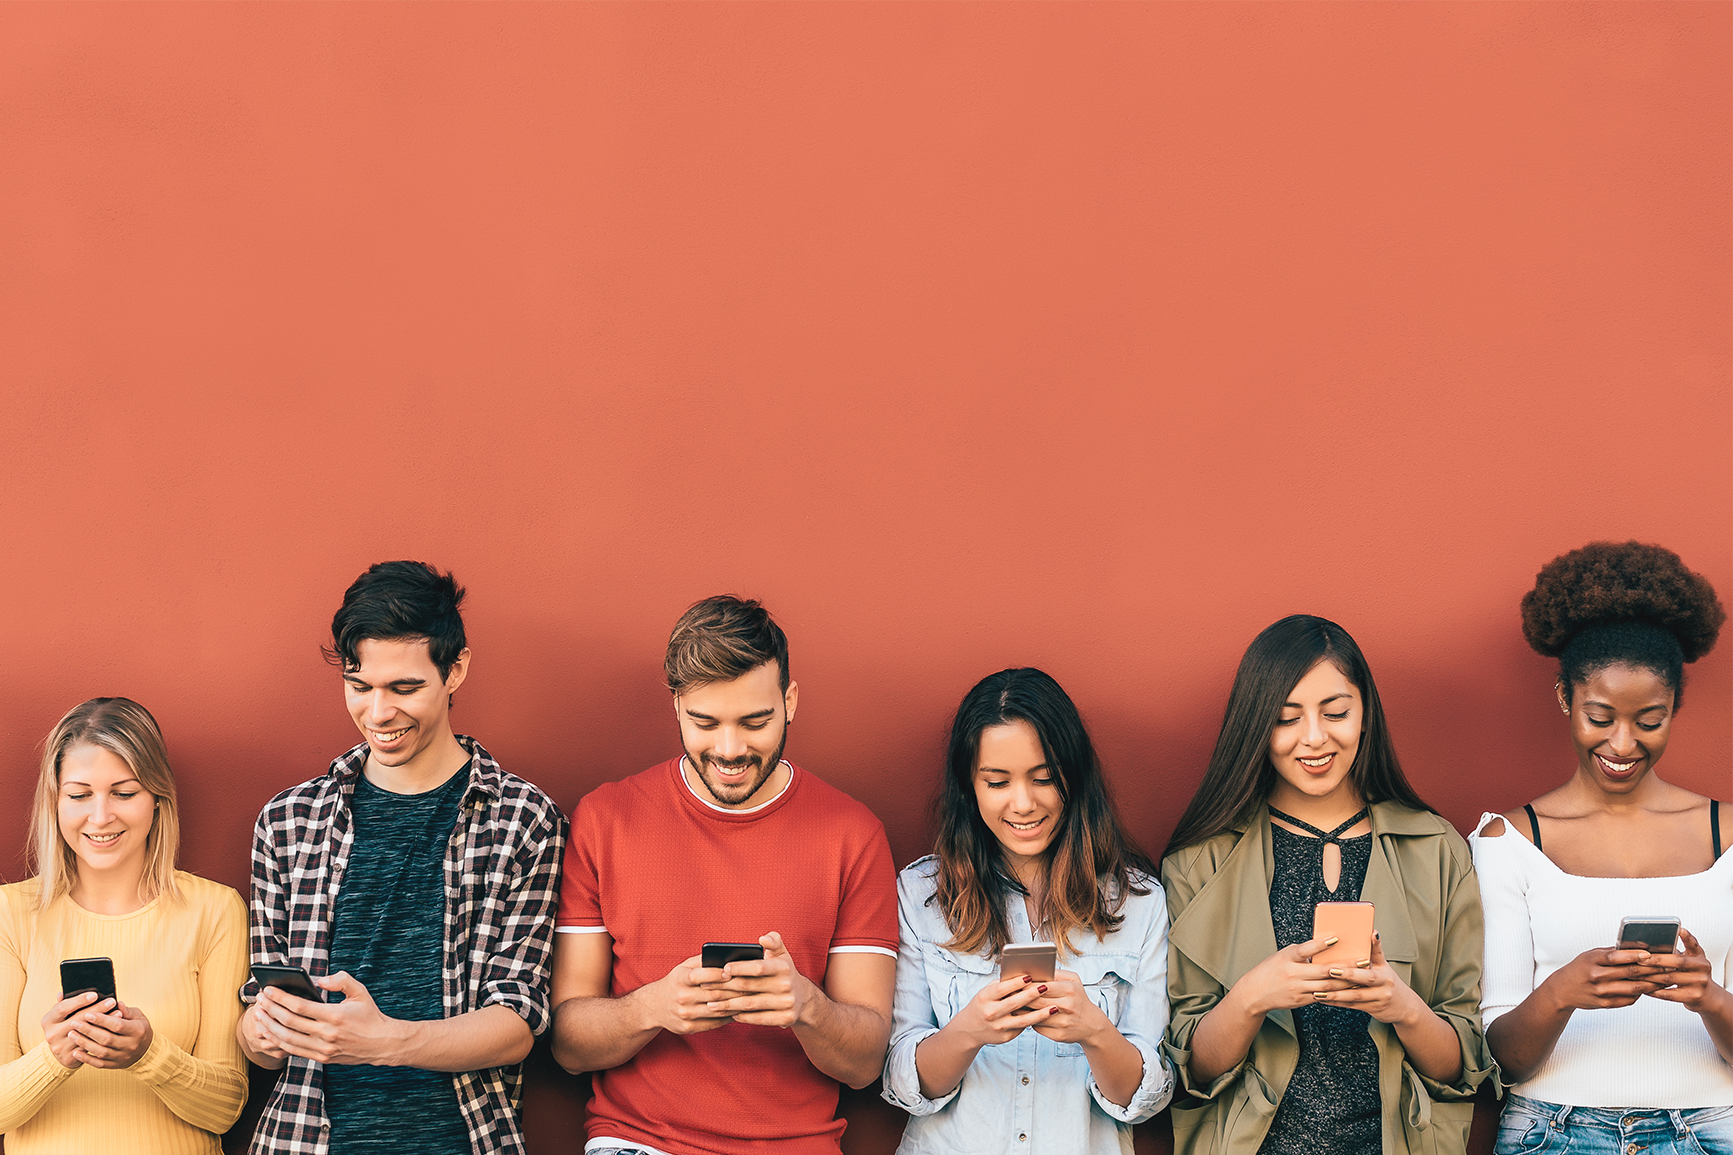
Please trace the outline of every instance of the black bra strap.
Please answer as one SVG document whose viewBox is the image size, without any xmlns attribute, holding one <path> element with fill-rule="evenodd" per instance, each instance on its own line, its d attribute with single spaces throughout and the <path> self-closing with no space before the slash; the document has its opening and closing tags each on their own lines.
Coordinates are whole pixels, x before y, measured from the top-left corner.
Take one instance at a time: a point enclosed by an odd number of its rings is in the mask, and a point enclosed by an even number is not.
<svg viewBox="0 0 1733 1155">
<path fill-rule="evenodd" d="M 1542 848 L 1542 844 L 1537 815 L 1531 804 L 1524 804 L 1523 808 L 1528 815 L 1533 836 L 1533 843 L 1537 850 Z M 1712 822 L 1719 821 L 1712 816 Z"/>
<path fill-rule="evenodd" d="M 1717 860 L 1721 857 L 1722 851 L 1719 817 L 1719 801 L 1711 799 L 1710 816 L 1714 855 Z"/>
</svg>

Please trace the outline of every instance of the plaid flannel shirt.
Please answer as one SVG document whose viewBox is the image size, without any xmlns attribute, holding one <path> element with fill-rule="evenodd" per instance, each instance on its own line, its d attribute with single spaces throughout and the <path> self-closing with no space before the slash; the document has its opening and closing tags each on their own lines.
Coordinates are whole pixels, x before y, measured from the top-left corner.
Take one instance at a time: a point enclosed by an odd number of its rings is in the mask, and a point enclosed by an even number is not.
<svg viewBox="0 0 1733 1155">
<path fill-rule="evenodd" d="M 490 1005 L 506 1005 L 522 1016 L 538 1036 L 550 1026 L 549 965 L 567 820 L 555 803 L 535 786 L 504 772 L 474 738 L 457 736 L 471 757 L 468 786 L 445 858 L 443 1001 L 447 1018 Z M 354 839 L 350 799 L 369 752 L 364 742 L 334 761 L 328 773 L 277 795 L 260 813 L 253 838 L 250 947 L 253 963 L 300 966 L 316 977 L 328 974 L 331 916 Z M 250 1155 L 327 1155 L 330 1127 L 324 1107 L 323 1064 L 290 1056 L 250 1144 Z M 522 1085 L 521 1064 L 454 1074 L 454 1085 L 474 1154 L 527 1155 L 518 1116 Z M 249 980 L 240 995 L 249 1004 L 257 1000 L 258 986 Z"/>
</svg>

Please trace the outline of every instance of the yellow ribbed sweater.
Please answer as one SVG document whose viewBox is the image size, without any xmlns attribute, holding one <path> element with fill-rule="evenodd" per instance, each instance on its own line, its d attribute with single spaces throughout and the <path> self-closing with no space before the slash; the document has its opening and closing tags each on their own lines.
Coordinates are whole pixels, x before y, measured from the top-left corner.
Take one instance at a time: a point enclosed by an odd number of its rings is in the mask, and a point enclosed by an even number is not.
<svg viewBox="0 0 1733 1155">
<path fill-rule="evenodd" d="M 234 1032 L 242 1008 L 236 993 L 248 974 L 247 909 L 234 889 L 179 871 L 180 900 L 163 897 L 128 915 L 106 916 L 87 912 L 64 897 L 41 912 L 35 880 L 0 887 L 0 1124 L 6 1155 L 80 1155 L 121 1146 L 132 1155 L 220 1155 L 219 1135 L 237 1119 L 248 1092 L 245 1066 Z M 40 1019 L 60 997 L 59 962 L 65 959 L 101 956 L 113 959 L 118 999 L 146 1014 L 154 1037 L 145 1054 L 128 1069 L 66 1068 L 45 1043 Z"/>
</svg>

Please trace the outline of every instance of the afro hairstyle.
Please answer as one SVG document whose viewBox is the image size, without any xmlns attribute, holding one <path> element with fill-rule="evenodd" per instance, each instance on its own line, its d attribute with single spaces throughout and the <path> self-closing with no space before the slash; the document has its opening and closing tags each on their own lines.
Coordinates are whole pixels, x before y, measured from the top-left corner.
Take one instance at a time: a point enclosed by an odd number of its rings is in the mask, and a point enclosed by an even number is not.
<svg viewBox="0 0 1733 1155">
<path fill-rule="evenodd" d="M 1611 665 L 1629 665 L 1654 671 L 1677 694 L 1683 688 L 1683 666 L 1710 652 L 1727 615 L 1709 580 L 1687 568 L 1677 554 L 1661 546 L 1630 541 L 1625 543 L 1595 542 L 1555 558 L 1540 570 L 1533 589 L 1521 599 L 1523 633 L 1530 646 L 1542 655 L 1560 659 L 1560 682 L 1568 687 L 1583 683 L 1592 674 Z"/>
</svg>

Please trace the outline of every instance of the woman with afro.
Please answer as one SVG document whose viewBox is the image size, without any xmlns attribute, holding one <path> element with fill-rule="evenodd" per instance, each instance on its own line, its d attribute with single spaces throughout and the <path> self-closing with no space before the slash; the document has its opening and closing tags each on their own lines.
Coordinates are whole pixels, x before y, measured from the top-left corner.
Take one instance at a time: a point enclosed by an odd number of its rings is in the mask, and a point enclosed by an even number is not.
<svg viewBox="0 0 1733 1155">
<path fill-rule="evenodd" d="M 1495 1147 L 1497 1155 L 1733 1152 L 1733 1001 L 1724 985 L 1733 936 L 1733 855 L 1723 855 L 1722 805 L 1664 780 L 1657 773 L 1684 690 L 1684 666 L 1709 652 L 1726 615 L 1712 587 L 1670 551 L 1655 545 L 1602 542 L 1564 554 L 1546 565 L 1521 604 L 1524 633 L 1533 649 L 1559 661 L 1556 697 L 1576 755 L 1576 770 L 1565 783 L 1503 816 L 1485 815 L 1471 841 L 1485 909 L 1486 949 L 1482 1007 L 1487 1039 L 1508 1090 Z M 1617 949 L 1623 917 L 1680 920 L 1676 949 Z"/>
</svg>

